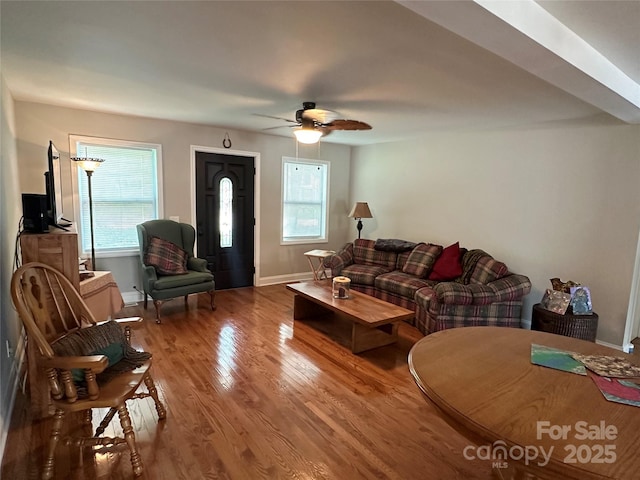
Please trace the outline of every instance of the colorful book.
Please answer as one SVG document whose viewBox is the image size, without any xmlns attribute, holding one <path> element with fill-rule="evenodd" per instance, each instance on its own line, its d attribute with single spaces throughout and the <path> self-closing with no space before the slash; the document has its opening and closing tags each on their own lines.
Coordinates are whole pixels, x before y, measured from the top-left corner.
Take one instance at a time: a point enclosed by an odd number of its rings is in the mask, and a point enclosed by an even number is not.
<svg viewBox="0 0 640 480">
<path fill-rule="evenodd" d="M 542 366 L 555 369 L 580 375 L 587 375 L 586 369 L 583 364 L 572 357 L 573 352 L 566 351 L 546 346 L 535 344 L 531 344 L 531 363 Z"/>
<path fill-rule="evenodd" d="M 601 391 L 606 400 L 618 403 L 640 407 L 640 385 L 628 380 L 619 379 L 600 376 L 590 371 L 588 374 Z"/>
<path fill-rule="evenodd" d="M 579 361 L 589 369 L 600 376 L 620 378 L 631 378 L 640 377 L 640 366 L 634 364 L 624 358 L 604 355 L 586 355 L 573 353 L 573 358 Z"/>
</svg>

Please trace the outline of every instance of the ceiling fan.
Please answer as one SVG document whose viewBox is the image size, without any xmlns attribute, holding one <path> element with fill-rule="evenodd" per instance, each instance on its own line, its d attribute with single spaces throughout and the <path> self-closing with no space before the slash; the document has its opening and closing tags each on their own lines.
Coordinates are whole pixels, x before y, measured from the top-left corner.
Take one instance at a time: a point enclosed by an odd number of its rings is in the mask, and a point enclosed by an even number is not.
<svg viewBox="0 0 640 480">
<path fill-rule="evenodd" d="M 255 115 L 281 120 L 294 124 L 286 126 L 294 127 L 294 134 L 299 142 L 309 144 L 316 143 L 322 136 L 326 136 L 337 130 L 370 130 L 372 127 L 367 123 L 355 120 L 341 119 L 338 118 L 338 113 L 334 111 L 316 108 L 315 102 L 303 102 L 303 108 L 296 111 L 294 120 L 259 114 Z M 285 125 L 266 129 L 280 128 Z"/>
</svg>

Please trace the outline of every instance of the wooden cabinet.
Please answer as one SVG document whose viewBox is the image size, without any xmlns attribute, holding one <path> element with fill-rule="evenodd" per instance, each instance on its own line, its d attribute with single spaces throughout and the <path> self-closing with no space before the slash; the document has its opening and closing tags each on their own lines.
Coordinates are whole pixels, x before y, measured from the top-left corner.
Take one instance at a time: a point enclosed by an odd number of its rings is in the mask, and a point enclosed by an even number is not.
<svg viewBox="0 0 640 480">
<path fill-rule="evenodd" d="M 80 285 L 79 278 L 78 240 L 76 231 L 70 228 L 68 232 L 60 230 L 53 231 L 48 233 L 31 233 L 23 232 L 20 237 L 20 244 L 23 264 L 31 262 L 39 262 L 53 267 L 62 272 L 78 290 Z M 43 418 L 52 414 L 49 392 L 45 382 L 36 366 L 39 354 L 31 347 L 31 342 L 27 342 L 27 352 L 28 372 L 32 412 L 35 418 Z"/>
<path fill-rule="evenodd" d="M 53 267 L 59 270 L 71 281 L 75 288 L 79 290 L 79 267 L 78 244 L 77 234 L 72 226 L 68 232 L 60 230 L 53 231 L 48 233 L 23 233 L 20 237 L 20 242 L 22 254 L 22 263 L 35 262 L 40 262 Z"/>
</svg>

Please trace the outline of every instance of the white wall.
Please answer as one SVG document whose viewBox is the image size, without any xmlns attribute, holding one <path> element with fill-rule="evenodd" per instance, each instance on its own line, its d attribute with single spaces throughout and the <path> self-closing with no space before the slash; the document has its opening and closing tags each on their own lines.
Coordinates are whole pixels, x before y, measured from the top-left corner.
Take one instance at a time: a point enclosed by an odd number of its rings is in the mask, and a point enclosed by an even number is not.
<svg viewBox="0 0 640 480">
<path fill-rule="evenodd" d="M 295 142 L 288 138 L 230 130 L 234 150 L 261 152 L 262 165 L 260 211 L 262 228 L 260 269 L 266 281 L 307 273 L 308 267 L 301 253 L 311 248 L 337 248 L 356 235 L 355 224 L 345 217 L 353 201 L 368 201 L 375 218 L 364 220 L 363 238 L 390 237 L 431 241 L 446 245 L 459 240 L 465 248 L 482 248 L 507 264 L 512 271 L 530 276 L 534 290 L 526 299 L 524 319 L 530 321 L 531 306 L 539 301 L 553 276 L 591 286 L 594 306 L 600 317 L 598 339 L 620 346 L 622 342 L 640 222 L 640 126 L 612 125 L 554 126 L 550 128 L 472 132 L 429 133 L 416 140 L 354 148 L 350 167 L 351 148 L 322 143 L 319 157 L 331 161 L 331 183 L 330 242 L 325 244 L 283 247 L 279 245 L 280 210 L 274 207 L 274 198 L 279 205 L 282 155 L 295 156 Z M 42 174 L 46 168 L 46 145 L 51 138 L 61 151 L 65 186 L 71 185 L 68 135 L 74 133 L 163 144 L 165 218 L 173 215 L 191 219 L 190 200 L 184 193 L 189 187 L 189 145 L 220 147 L 226 129 L 208 126 L 115 115 L 16 101 L 17 153 L 20 169 L 20 192 L 44 192 Z M 135 257 L 111 259 L 101 267 L 113 270 L 121 290 L 127 293 L 138 280 Z M 317 147 L 304 147 L 299 156 L 317 158 Z M 70 195 L 65 193 L 65 214 L 71 211 Z"/>
<path fill-rule="evenodd" d="M 530 322 L 532 304 L 539 302 L 552 277 L 579 282 L 591 288 L 594 309 L 599 315 L 598 340 L 618 345 L 622 345 L 640 222 L 640 126 L 618 126 L 557 126 L 547 129 L 425 134 L 417 140 L 354 148 L 353 154 L 351 196 L 353 200 L 368 201 L 375 218 L 366 221 L 363 236 L 370 238 L 398 238 L 428 241 L 446 246 L 456 241 L 466 248 L 481 248 L 507 264 L 511 271 L 528 275 L 534 286 L 526 300 L 523 317 Z"/>
<path fill-rule="evenodd" d="M 16 129 L 13 99 L 5 83 L 4 78 L 0 74 L 1 106 L 0 130 L 1 134 L 0 149 L 0 295 L 0 462 L 3 455 L 18 378 L 18 366 L 24 355 L 24 345 L 21 334 L 22 330 L 21 323 L 13 307 L 10 292 L 10 282 L 13 269 L 15 248 L 19 222 L 22 212 L 21 199 L 18 183 L 18 159 L 16 149 Z M 14 354 L 9 355 L 7 349 L 7 342 Z"/>
<path fill-rule="evenodd" d="M 339 233 L 331 236 L 330 243 L 289 246 L 280 246 L 281 156 L 296 156 L 294 138 L 239 131 L 194 124 L 101 113 L 18 101 L 15 108 L 18 133 L 18 155 L 20 166 L 20 192 L 44 193 L 43 173 L 46 169 L 46 150 L 49 140 L 53 140 L 61 154 L 65 218 L 73 219 L 71 175 L 77 173 L 69 158 L 69 135 L 73 134 L 129 140 L 161 144 L 163 153 L 164 201 L 164 217 L 179 216 L 182 221 L 190 222 L 192 216 L 190 195 L 190 145 L 222 148 L 223 135 L 228 131 L 233 144 L 232 150 L 259 152 L 261 156 L 260 201 L 260 278 L 258 284 L 281 279 L 311 274 L 303 252 L 313 248 L 336 248 L 345 242 L 344 233 L 347 221 L 351 147 L 327 144 L 300 147 L 299 157 L 320 158 L 331 162 L 330 197 L 330 231 Z M 111 270 L 122 292 L 131 292 L 133 285 L 140 286 L 136 256 L 103 259 L 97 254 L 97 268 Z"/>
</svg>

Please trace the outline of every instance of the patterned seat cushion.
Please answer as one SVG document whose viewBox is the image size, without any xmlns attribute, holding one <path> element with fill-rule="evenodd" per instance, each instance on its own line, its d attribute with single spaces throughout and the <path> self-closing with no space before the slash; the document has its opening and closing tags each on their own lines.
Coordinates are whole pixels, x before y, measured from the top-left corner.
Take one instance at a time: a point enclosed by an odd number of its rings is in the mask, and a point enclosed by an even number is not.
<svg viewBox="0 0 640 480">
<path fill-rule="evenodd" d="M 413 301 L 416 291 L 427 286 L 433 286 L 436 282 L 425 279 L 417 278 L 416 276 L 398 271 L 391 272 L 380 275 L 375 279 L 375 285 L 377 289 L 404 297 L 412 300 Z"/>
<path fill-rule="evenodd" d="M 341 275 L 351 279 L 352 284 L 366 285 L 373 286 L 375 281 L 376 277 L 389 271 L 392 269 L 380 266 L 372 265 L 353 264 L 342 269 Z"/>
</svg>

